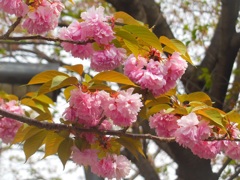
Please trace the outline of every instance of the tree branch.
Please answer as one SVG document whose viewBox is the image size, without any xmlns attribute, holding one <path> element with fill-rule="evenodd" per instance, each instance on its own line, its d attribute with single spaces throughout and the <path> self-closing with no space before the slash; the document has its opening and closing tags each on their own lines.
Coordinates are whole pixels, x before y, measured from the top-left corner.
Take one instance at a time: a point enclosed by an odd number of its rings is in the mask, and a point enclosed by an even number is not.
<svg viewBox="0 0 240 180">
<path fill-rule="evenodd" d="M 71 132 L 77 132 L 79 133 L 84 132 L 93 133 L 101 135 L 110 135 L 122 137 L 121 136 L 132 138 L 135 139 L 149 139 L 162 141 L 169 142 L 176 140 L 173 138 L 165 138 L 159 137 L 149 134 L 135 134 L 121 131 L 121 130 L 116 131 L 112 130 L 101 130 L 93 128 L 89 129 L 85 128 L 81 128 L 62 124 L 52 123 L 38 121 L 34 119 L 23 116 L 18 115 L 4 110 L 0 109 L 0 115 L 3 117 L 7 117 L 23 123 L 43 129 L 49 130 L 53 130 L 58 131 L 67 130 Z"/>
<path fill-rule="evenodd" d="M 8 37 L 0 36 L 0 39 L 7 40 L 19 41 L 24 40 L 30 40 L 34 39 L 43 40 L 55 42 L 60 42 L 60 43 L 64 42 L 80 45 L 84 45 L 88 43 L 92 43 L 96 41 L 90 39 L 86 41 L 77 41 L 67 40 L 63 40 L 59 38 L 54 38 L 46 37 L 38 35 L 35 36 L 29 36 L 13 37 Z"/>
</svg>

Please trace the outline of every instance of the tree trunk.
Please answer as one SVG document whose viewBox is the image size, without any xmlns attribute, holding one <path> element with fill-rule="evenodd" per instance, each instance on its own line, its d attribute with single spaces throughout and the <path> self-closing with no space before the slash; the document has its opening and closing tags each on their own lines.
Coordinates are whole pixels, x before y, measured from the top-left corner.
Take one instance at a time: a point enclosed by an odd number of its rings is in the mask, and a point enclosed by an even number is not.
<svg viewBox="0 0 240 180">
<path fill-rule="evenodd" d="M 226 96 L 227 89 L 233 65 L 239 48 L 240 40 L 240 35 L 236 33 L 235 29 L 237 17 L 238 17 L 240 2 L 239 0 L 222 0 L 222 5 L 221 16 L 210 45 L 201 64 L 198 68 L 193 67 L 189 67 L 182 79 L 186 92 L 189 93 L 202 90 L 206 82 L 198 79 L 198 76 L 202 73 L 201 68 L 206 67 L 212 75 L 213 82 L 209 92 L 207 92 L 215 103 L 215 107 L 222 108 L 223 103 Z M 124 11 L 139 20 L 149 24 L 150 27 L 154 26 L 153 32 L 158 36 L 166 36 L 169 38 L 175 38 L 161 11 L 159 6 L 152 0 L 145 1 L 137 0 L 106 0 L 115 7 L 117 11 Z M 217 178 L 213 172 L 210 164 L 210 160 L 201 159 L 196 156 L 189 150 L 181 147 L 176 143 L 169 143 L 167 149 L 165 144 L 164 146 L 166 151 L 178 165 L 177 173 L 178 179 L 191 180 L 191 179 L 198 180 L 213 180 Z M 151 130 L 144 125 L 144 130 L 149 132 Z M 163 143 L 156 143 L 161 147 Z"/>
</svg>

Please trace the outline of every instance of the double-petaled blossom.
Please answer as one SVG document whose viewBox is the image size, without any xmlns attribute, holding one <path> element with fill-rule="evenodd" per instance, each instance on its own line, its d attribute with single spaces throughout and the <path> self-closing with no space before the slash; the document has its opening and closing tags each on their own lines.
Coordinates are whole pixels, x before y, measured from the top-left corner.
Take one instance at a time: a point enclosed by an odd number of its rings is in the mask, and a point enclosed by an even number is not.
<svg viewBox="0 0 240 180">
<path fill-rule="evenodd" d="M 125 127 L 130 125 L 137 120 L 137 116 L 140 109 L 143 105 L 141 101 L 141 95 L 137 93 L 133 93 L 133 87 L 127 90 L 123 90 L 118 92 L 112 96 L 108 93 L 104 91 L 97 91 L 92 93 L 90 92 L 83 92 L 81 88 L 72 91 L 70 101 L 69 100 L 70 106 L 66 110 L 64 114 L 66 119 L 72 122 L 81 124 L 87 127 L 92 127 L 97 125 L 103 118 L 107 119 L 108 118 L 112 120 L 115 125 L 121 126 Z M 107 120 L 103 120 L 103 125 L 99 128 L 110 128 L 111 126 Z"/>
<path fill-rule="evenodd" d="M 155 129 L 156 132 L 158 136 L 163 137 L 174 137 L 174 134 L 178 127 L 179 127 L 177 123 L 178 118 L 177 116 L 173 114 L 165 113 L 165 111 L 160 111 L 160 112 L 155 114 L 149 118 L 149 124 L 151 128 Z"/>
<path fill-rule="evenodd" d="M 222 144 L 222 148 L 226 155 L 233 159 L 240 160 L 240 142 L 236 141 L 223 141 Z M 231 124 L 229 128 L 229 132 L 231 135 L 230 139 L 239 139 L 240 137 L 240 131 L 237 127 L 237 124 Z"/>
<path fill-rule="evenodd" d="M 110 25 L 106 22 L 107 18 L 104 14 L 104 8 L 102 7 L 96 8 L 92 7 L 87 11 L 82 13 L 81 16 L 84 21 L 80 22 L 75 21 L 70 24 L 67 28 L 65 27 L 61 29 L 60 28 L 59 37 L 60 38 L 64 40 L 68 40 L 84 42 L 88 40 L 93 40 L 100 44 L 108 45 L 114 38 L 113 31 Z M 75 45 L 71 43 L 67 43 L 65 42 L 61 44 L 64 48 L 67 51 L 71 51 L 73 56 L 75 57 L 86 58 L 91 56 L 94 48 L 90 48 L 90 46 L 85 47 L 85 45 Z M 79 52 L 76 48 L 80 48 Z M 85 53 L 84 48 L 87 48 Z M 74 47 L 74 50 L 70 50 L 73 49 Z"/>
<path fill-rule="evenodd" d="M 85 127 L 89 127 L 96 126 L 99 122 L 103 116 L 103 110 L 101 106 L 101 100 L 98 95 L 98 92 L 94 93 L 87 92 L 83 92 L 80 88 L 71 91 L 70 106 L 66 109 L 65 114 L 66 119 L 74 123 L 78 123 L 84 125 Z"/>
<path fill-rule="evenodd" d="M 180 144 L 185 147 L 189 147 L 190 148 L 195 144 L 202 140 L 203 140 L 209 136 L 211 132 L 211 128 L 208 126 L 206 122 L 200 122 L 197 115 L 195 113 L 191 113 L 189 114 L 181 117 L 177 122 L 179 126 L 175 133 L 176 141 Z"/>
<path fill-rule="evenodd" d="M 111 119 L 112 119 L 113 123 L 119 126 L 125 127 L 130 125 L 137 120 L 137 116 L 140 109 L 143 105 L 141 101 L 141 95 L 137 93 L 133 94 L 133 88 L 131 88 L 125 91 L 124 90 L 117 92 L 117 94 L 112 97 L 110 97 L 107 99 L 103 100 L 103 107 L 105 115 Z"/>
<path fill-rule="evenodd" d="M 73 146 L 72 149 L 73 153 L 72 154 L 73 163 L 74 162 L 79 165 L 88 166 L 91 168 L 91 171 L 99 176 L 110 179 L 117 178 L 115 179 L 119 180 L 125 177 L 129 174 L 130 170 L 131 163 L 126 157 L 122 155 L 110 154 L 100 159 L 98 156 L 98 151 L 94 149 L 87 149 L 80 151 L 77 147 Z"/>
<path fill-rule="evenodd" d="M 185 71 L 187 67 L 187 65 L 186 61 L 182 59 L 178 53 L 174 52 L 170 58 L 164 58 L 164 59 L 160 57 L 160 52 L 158 58 L 155 58 L 151 56 L 149 58 L 140 56 L 136 57 L 132 55 L 130 55 L 127 59 L 125 63 L 124 72 L 131 80 L 140 85 L 142 89 L 147 89 L 152 92 L 153 96 L 158 96 L 165 93 L 171 89 L 176 85 L 176 81 L 182 76 Z"/>
<path fill-rule="evenodd" d="M 177 122 L 179 126 L 174 135 L 175 135 L 176 141 L 181 145 L 190 148 L 193 153 L 193 154 L 197 155 L 201 158 L 209 159 L 214 158 L 215 158 L 218 153 L 222 150 L 221 147 L 222 147 L 221 142 L 215 141 L 206 141 L 210 136 L 212 132 L 212 130 L 207 121 L 201 120 L 200 116 L 199 118 L 195 113 L 191 113 L 189 114 L 181 117 Z"/>
<path fill-rule="evenodd" d="M 50 1 L 46 0 L 42 0 L 38 2 L 40 3 L 34 3 L 32 4 L 25 20 L 22 26 L 29 32 L 27 33 L 36 34 L 41 34 L 49 31 L 52 30 L 57 27 L 58 23 L 58 19 L 62 10 L 64 9 L 64 5 L 59 1 L 61 0 L 56 0 Z"/>
<path fill-rule="evenodd" d="M 91 59 L 91 68 L 97 71 L 112 70 L 116 68 L 122 64 L 126 57 L 126 50 L 122 48 L 117 48 L 113 45 L 108 45 L 104 50 L 96 51 L 94 52 Z"/>
<path fill-rule="evenodd" d="M 28 7 L 26 3 L 22 0 L 0 0 L 0 10 L 2 10 L 7 13 L 12 14 L 14 14 L 19 17 L 24 16 L 26 15 L 28 11 Z"/>
<path fill-rule="evenodd" d="M 114 154 L 113 155 L 109 155 L 106 157 L 100 160 L 93 166 L 92 167 L 92 172 L 102 177 L 107 177 L 105 178 L 111 179 L 115 178 L 118 180 L 119 180 L 125 177 L 129 174 L 131 167 L 130 168 L 131 163 L 130 162 L 125 156 L 121 155 L 118 156 Z"/>
<path fill-rule="evenodd" d="M 73 153 L 72 151 L 72 159 L 76 164 L 86 166 L 91 166 L 95 165 L 98 161 L 97 150 L 91 149 L 86 149 L 82 151 L 80 151 L 77 147 L 73 146 L 72 149 Z"/>
<path fill-rule="evenodd" d="M 114 46 L 111 42 L 115 38 L 114 33 L 112 27 L 107 21 L 112 17 L 107 17 L 104 13 L 104 8 L 102 7 L 97 8 L 93 7 L 87 11 L 82 13 L 81 17 L 83 21 L 79 22 L 75 21 L 67 27 L 61 28 L 59 34 L 59 38 L 64 40 L 68 40 L 78 42 L 82 42 L 82 44 L 77 44 L 65 42 L 61 43 L 64 49 L 69 52 L 75 57 L 84 59 L 89 58 L 91 62 L 91 68 L 97 71 L 112 70 L 116 68 L 122 64 L 126 57 L 126 50 L 122 48 L 118 48 Z M 94 50 L 92 43 L 93 40 L 100 48 L 98 50 Z"/>
<path fill-rule="evenodd" d="M 114 33 L 110 24 L 106 21 L 112 17 L 107 17 L 104 13 L 104 8 L 100 6 L 100 7 L 97 8 L 93 7 L 86 11 L 81 14 L 81 18 L 84 20 L 81 24 L 82 32 L 81 31 L 82 36 L 83 36 L 89 39 L 94 39 L 97 43 L 106 45 L 110 43 L 114 38 Z"/>
<path fill-rule="evenodd" d="M 13 140 L 18 130 L 22 124 L 20 122 L 10 118 L 5 117 L 1 117 L 0 120 L 0 137 L 4 143 L 11 143 Z M 1 101 L 0 104 L 0 108 L 7 111 L 20 115 L 23 115 L 24 113 L 24 112 L 20 106 L 18 106 L 16 101 L 13 100 L 8 102 Z"/>
</svg>

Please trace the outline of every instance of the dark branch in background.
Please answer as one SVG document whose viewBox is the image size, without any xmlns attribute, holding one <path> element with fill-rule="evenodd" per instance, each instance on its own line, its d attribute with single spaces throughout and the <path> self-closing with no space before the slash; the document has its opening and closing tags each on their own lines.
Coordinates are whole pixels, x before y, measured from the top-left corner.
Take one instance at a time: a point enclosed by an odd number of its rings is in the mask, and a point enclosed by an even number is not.
<svg viewBox="0 0 240 180">
<path fill-rule="evenodd" d="M 77 127 L 69 126 L 62 124 L 51 123 L 45 122 L 41 122 L 34 119 L 18 115 L 4 110 L 0 109 L 0 115 L 3 117 L 7 117 L 29 125 L 37 127 L 41 129 L 51 130 L 58 131 L 67 130 L 71 132 L 79 132 L 77 133 L 86 132 L 93 133 L 103 135 L 112 135 L 121 137 L 122 136 L 129 137 L 135 139 L 147 139 L 163 141 L 169 142 L 174 141 L 174 138 L 163 138 L 151 135 L 152 134 L 134 134 L 126 132 L 120 131 L 122 130 L 117 131 L 111 130 L 104 130 L 104 131 L 92 128 L 92 129 L 81 128 Z"/>
<path fill-rule="evenodd" d="M 232 85 L 232 86 L 228 91 L 228 95 L 226 99 L 225 98 L 225 102 L 223 110 L 227 112 L 228 112 L 235 108 L 240 108 L 238 107 L 238 103 L 240 88 L 240 51 L 239 49 L 238 55 L 236 59 L 237 66 L 235 70 L 233 70 L 234 78 Z"/>
<path fill-rule="evenodd" d="M 224 162 L 224 163 L 216 175 L 218 179 L 219 177 L 220 179 L 220 177 L 222 173 L 230 162 L 233 160 L 229 158 Z"/>
<path fill-rule="evenodd" d="M 239 165 L 238 165 L 235 172 L 232 176 L 230 176 L 228 180 L 235 180 L 239 178 L 240 170 L 240 169 Z"/>
</svg>

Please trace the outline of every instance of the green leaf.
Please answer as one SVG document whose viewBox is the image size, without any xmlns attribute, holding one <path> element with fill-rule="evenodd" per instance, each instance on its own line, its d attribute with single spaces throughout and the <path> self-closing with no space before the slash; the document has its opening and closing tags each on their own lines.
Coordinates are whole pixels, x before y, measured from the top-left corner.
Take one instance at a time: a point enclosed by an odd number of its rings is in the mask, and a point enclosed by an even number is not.
<svg viewBox="0 0 240 180">
<path fill-rule="evenodd" d="M 23 146 L 24 154 L 25 152 L 26 161 L 27 161 L 29 157 L 33 155 L 41 146 L 43 144 L 43 140 L 44 140 L 47 134 L 47 131 L 45 130 L 41 130 L 41 131 L 32 136 L 26 140 Z"/>
<path fill-rule="evenodd" d="M 134 86 L 138 86 L 132 82 L 129 78 L 121 73 L 114 71 L 104 71 L 102 72 L 101 72 L 95 76 L 93 77 L 92 82 L 97 81 L 95 80 L 114 82 L 121 84 Z"/>
<path fill-rule="evenodd" d="M 138 21 L 128 14 L 124 12 L 120 11 L 115 13 L 114 12 L 114 17 L 117 21 L 118 19 L 123 20 L 123 23 L 126 24 L 137 25 L 141 25 L 142 23 Z"/>
<path fill-rule="evenodd" d="M 36 75 L 29 81 L 28 85 L 37 84 L 45 83 L 51 80 L 56 76 L 63 76 L 70 77 L 66 74 L 55 70 L 48 70 L 50 71 L 45 71 L 40 73 Z"/>
<path fill-rule="evenodd" d="M 68 161 L 71 155 L 72 151 L 71 149 L 73 145 L 73 140 L 71 138 L 67 138 L 63 140 L 59 146 L 58 150 L 58 154 L 59 158 L 61 161 L 63 165 L 64 168 L 67 161 Z"/>
<path fill-rule="evenodd" d="M 69 65 L 62 66 L 65 68 L 69 70 L 77 73 L 81 76 L 83 72 L 83 65 L 81 64 L 76 64 L 78 65 L 68 66 Z"/>
<path fill-rule="evenodd" d="M 140 154 L 141 155 L 144 157 L 145 157 L 145 155 L 142 149 L 142 145 L 140 140 L 139 139 L 135 139 L 122 136 L 123 137 L 121 137 L 115 140 L 129 150 L 134 156 L 134 158 L 135 156 L 137 160 Z"/>
<path fill-rule="evenodd" d="M 63 137 L 59 136 L 56 132 L 52 131 L 49 131 L 46 137 L 44 143 L 45 141 L 45 154 L 43 158 L 44 158 L 50 155 L 56 154 L 58 151 L 59 146 L 64 139 Z"/>
<path fill-rule="evenodd" d="M 146 27 L 142 26 L 130 25 L 127 25 L 123 26 L 123 28 L 124 29 L 132 33 L 132 34 L 140 39 L 147 44 L 151 46 L 151 48 L 155 48 L 159 50 L 161 53 L 162 51 L 162 47 L 156 35 L 152 32 Z"/>
</svg>

